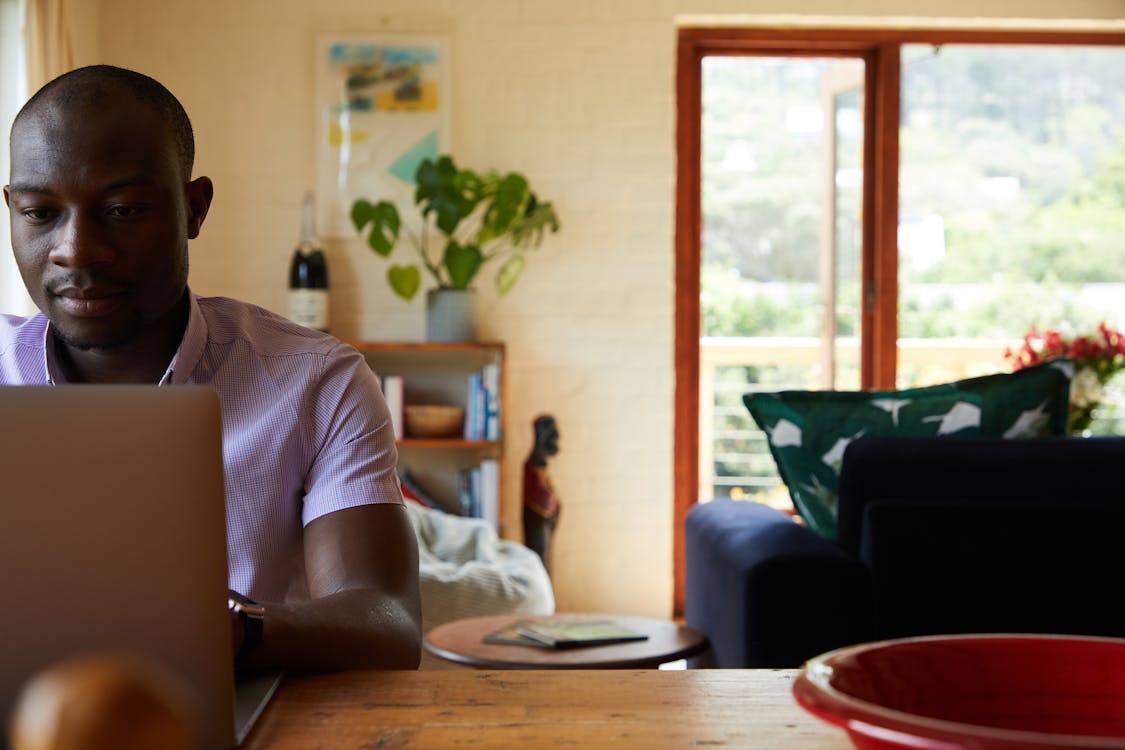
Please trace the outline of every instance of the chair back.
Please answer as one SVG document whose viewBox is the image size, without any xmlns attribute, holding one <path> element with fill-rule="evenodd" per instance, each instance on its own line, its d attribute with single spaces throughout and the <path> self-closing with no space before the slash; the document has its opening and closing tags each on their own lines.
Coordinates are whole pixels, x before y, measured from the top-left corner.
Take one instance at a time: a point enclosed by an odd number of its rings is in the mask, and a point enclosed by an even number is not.
<svg viewBox="0 0 1125 750">
<path fill-rule="evenodd" d="M 845 452 L 840 478 L 838 543 L 867 567 L 872 575 L 877 637 L 885 638 L 960 632 L 1044 632 L 1125 636 L 1125 597 L 1120 596 L 1122 553 L 1125 548 L 1125 493 L 1117 469 L 1125 464 L 1125 438 L 1058 438 L 1030 440 L 869 437 L 855 440 Z"/>
</svg>

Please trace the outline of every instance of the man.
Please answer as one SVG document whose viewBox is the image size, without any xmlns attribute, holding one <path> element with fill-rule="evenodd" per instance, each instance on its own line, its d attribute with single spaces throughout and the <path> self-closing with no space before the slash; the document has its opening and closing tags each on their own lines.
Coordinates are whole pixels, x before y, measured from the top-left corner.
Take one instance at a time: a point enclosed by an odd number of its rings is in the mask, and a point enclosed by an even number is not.
<svg viewBox="0 0 1125 750">
<path fill-rule="evenodd" d="M 207 384 L 219 394 L 222 405 L 231 590 L 249 604 L 232 608 L 232 626 L 240 664 L 312 672 L 359 667 L 416 668 L 421 654 L 417 548 L 395 473 L 396 454 L 389 414 L 372 372 L 358 352 L 331 337 L 297 325 L 257 307 L 227 299 L 197 297 L 188 290 L 188 240 L 198 236 L 214 194 L 209 177 L 192 178 L 194 143 L 190 123 L 179 102 L 156 80 L 118 67 L 94 66 L 66 73 L 40 90 L 18 114 L 11 131 L 11 176 L 3 193 L 10 212 L 13 250 L 25 285 L 41 312 L 30 318 L 0 317 L 0 384 L 110 383 Z"/>
</svg>

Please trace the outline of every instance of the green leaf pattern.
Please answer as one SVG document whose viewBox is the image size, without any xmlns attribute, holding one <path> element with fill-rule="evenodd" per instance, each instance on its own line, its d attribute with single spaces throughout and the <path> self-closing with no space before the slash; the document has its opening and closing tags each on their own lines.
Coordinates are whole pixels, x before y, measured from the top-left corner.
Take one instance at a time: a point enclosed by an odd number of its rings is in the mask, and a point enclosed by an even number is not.
<svg viewBox="0 0 1125 750">
<path fill-rule="evenodd" d="M 848 444 L 865 435 L 943 435 L 951 438 L 981 436 L 1020 438 L 1064 435 L 1070 382 L 1074 370 L 1069 361 L 1051 361 L 1012 372 L 966 379 L 957 382 L 899 391 L 790 391 L 746 394 L 744 401 L 755 421 L 766 435 L 770 451 L 797 510 L 812 529 L 830 539 L 836 537 L 836 509 L 839 473 Z"/>
</svg>

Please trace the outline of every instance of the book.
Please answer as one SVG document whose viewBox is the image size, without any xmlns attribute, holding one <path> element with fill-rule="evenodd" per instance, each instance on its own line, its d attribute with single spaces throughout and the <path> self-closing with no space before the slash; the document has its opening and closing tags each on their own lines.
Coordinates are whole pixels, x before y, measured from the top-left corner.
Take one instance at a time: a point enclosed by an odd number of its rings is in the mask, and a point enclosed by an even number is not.
<svg viewBox="0 0 1125 750">
<path fill-rule="evenodd" d="M 474 517 L 474 501 L 472 489 L 471 469 L 462 469 L 457 471 L 458 505 L 458 515 L 466 517 Z"/>
<path fill-rule="evenodd" d="M 602 621 L 573 621 L 525 620 L 513 624 L 509 629 L 519 636 L 534 642 L 529 644 L 525 641 L 523 645 L 535 645 L 548 648 L 571 648 L 643 640 L 648 639 L 648 635 L 608 620 Z"/>
<path fill-rule="evenodd" d="M 470 511 L 470 515 L 475 518 L 482 518 L 481 493 L 481 472 L 479 466 L 468 469 L 471 502 Z"/>
<path fill-rule="evenodd" d="M 403 377 L 399 375 L 387 375 L 383 377 L 382 386 L 384 398 L 391 415 L 394 433 L 396 440 L 401 440 L 404 436 L 404 386 Z"/>
<path fill-rule="evenodd" d="M 484 392 L 485 417 L 484 421 L 483 436 L 485 440 L 500 440 L 500 390 L 501 386 L 500 379 L 500 367 L 498 363 L 489 363 L 482 370 L 482 381 Z"/>
<path fill-rule="evenodd" d="M 526 646 L 543 647 L 540 642 L 522 635 L 517 630 L 514 624 L 499 630 L 485 635 L 483 639 L 485 643 L 505 645 L 519 645 Z"/>
<path fill-rule="evenodd" d="M 408 468 L 400 466 L 400 482 L 403 490 L 404 498 L 409 493 L 410 496 L 417 499 L 429 508 L 446 511 L 442 504 L 435 499 L 431 493 L 420 485 Z"/>
<path fill-rule="evenodd" d="M 464 420 L 463 436 L 464 440 L 482 440 L 482 427 L 484 416 L 482 412 L 483 402 L 483 387 L 480 371 L 471 373 L 467 377 L 465 422 Z"/>
<path fill-rule="evenodd" d="M 479 503 L 480 507 L 480 516 L 491 525 L 493 529 L 499 530 L 500 520 L 500 479 L 499 462 L 494 459 L 483 459 L 479 465 L 480 489 Z"/>
</svg>

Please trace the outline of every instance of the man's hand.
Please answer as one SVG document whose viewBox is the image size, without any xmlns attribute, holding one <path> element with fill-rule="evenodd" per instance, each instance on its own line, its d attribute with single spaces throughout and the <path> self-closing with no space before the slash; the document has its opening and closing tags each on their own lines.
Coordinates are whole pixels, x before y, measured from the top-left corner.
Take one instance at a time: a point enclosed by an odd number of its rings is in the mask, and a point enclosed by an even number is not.
<svg viewBox="0 0 1125 750">
<path fill-rule="evenodd" d="M 420 660 L 421 634 L 421 611 L 418 574 L 418 550 L 413 530 L 405 508 L 398 504 L 373 504 L 332 512 L 309 523 L 304 530 L 305 563 L 311 600 L 286 604 L 262 603 L 265 609 L 262 643 L 242 662 L 248 667 L 272 667 L 297 672 L 315 672 L 362 668 L 416 669 Z"/>
<path fill-rule="evenodd" d="M 232 609 L 228 609 L 232 636 L 232 653 L 236 655 L 240 652 L 245 638 L 245 628 L 242 617 Z"/>
</svg>

